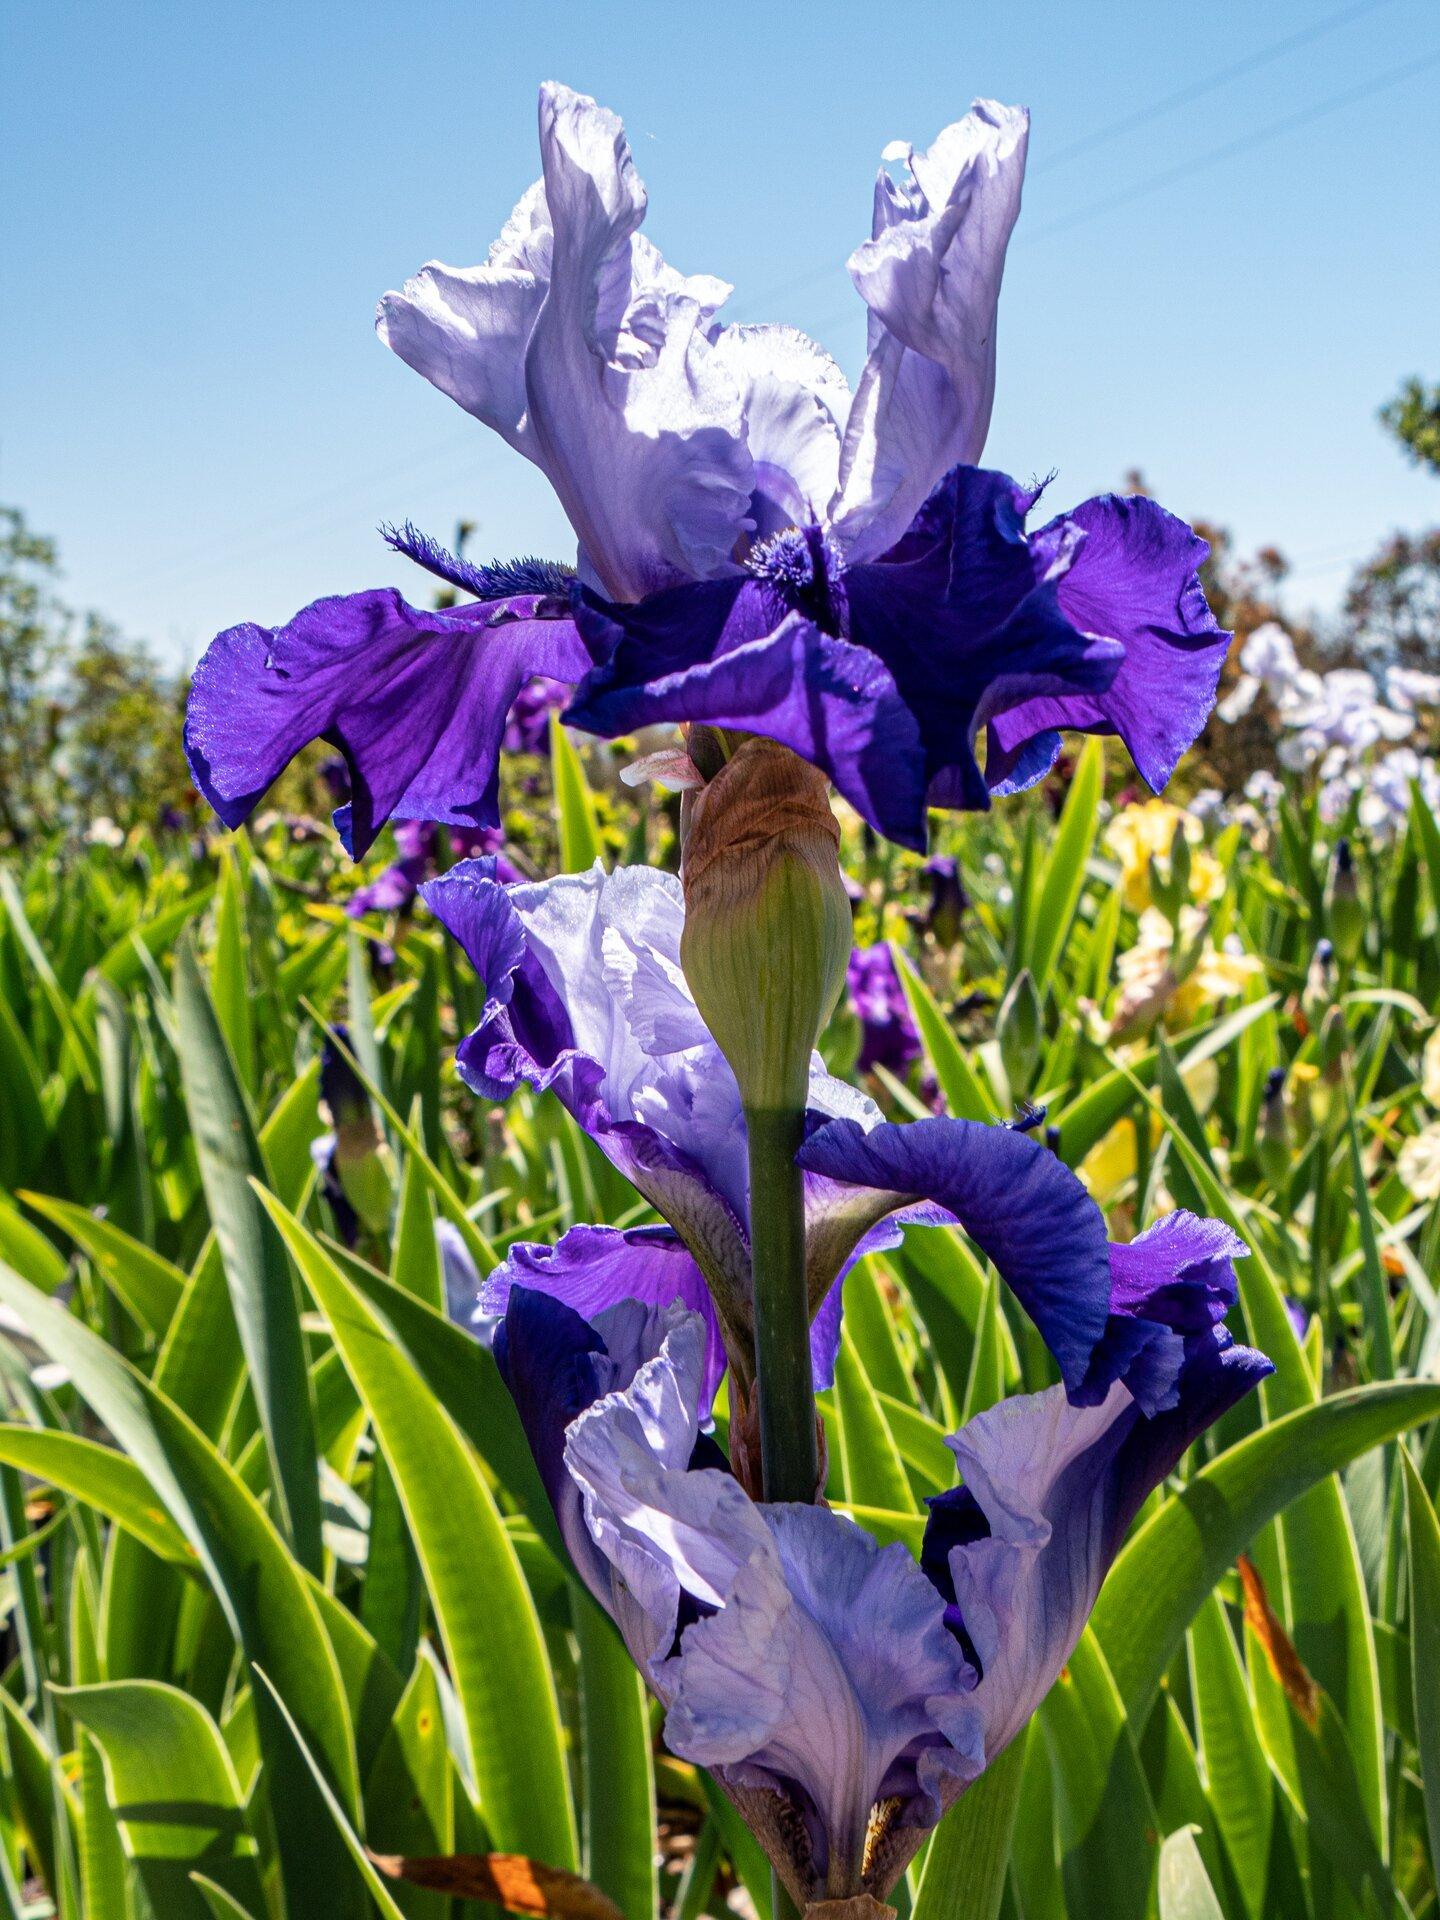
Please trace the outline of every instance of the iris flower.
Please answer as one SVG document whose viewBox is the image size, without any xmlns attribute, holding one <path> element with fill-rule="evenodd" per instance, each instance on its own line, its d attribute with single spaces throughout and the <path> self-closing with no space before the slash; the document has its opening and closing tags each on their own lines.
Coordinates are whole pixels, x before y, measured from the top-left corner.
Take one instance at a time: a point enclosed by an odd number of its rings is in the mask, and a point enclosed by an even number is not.
<svg viewBox="0 0 1440 1920">
<path fill-rule="evenodd" d="M 854 394 L 827 353 L 792 327 L 722 324 L 725 283 L 673 269 L 640 231 L 647 204 L 619 120 L 584 96 L 550 83 L 540 90 L 541 179 L 525 193 L 481 267 L 431 265 L 380 303 L 379 335 L 397 354 L 546 473 L 578 537 L 576 569 L 530 561 L 476 568 L 406 526 L 391 544 L 475 600 L 434 612 L 411 607 L 391 588 L 318 601 L 278 630 L 242 624 L 217 637 L 196 671 L 186 729 L 193 777 L 228 824 L 237 826 L 300 747 L 324 736 L 348 761 L 353 793 L 336 822 L 357 855 L 391 815 L 484 826 L 498 821 L 497 765 L 511 703 L 538 676 L 575 687 L 570 722 L 611 737 L 653 721 L 703 721 L 769 736 L 813 760 L 878 831 L 921 847 L 928 806 L 984 808 L 991 792 L 1035 780 L 1054 760 L 1061 728 L 1120 733 L 1150 784 L 1161 786 L 1209 713 L 1226 647 L 1197 581 L 1205 543 L 1147 498 L 1096 498 L 1031 533 L 1025 523 L 1040 491 L 979 467 L 994 398 L 997 306 L 1008 240 L 1018 214 L 1029 124 L 1025 111 L 981 100 L 925 149 L 890 147 L 876 187 L 871 235 L 850 256 L 850 276 L 869 312 L 869 351 Z"/>
<path fill-rule="evenodd" d="M 676 1755 L 710 1769 L 756 1833 L 796 1901 L 886 1896 L 936 1820 L 1024 1726 L 1073 1650 L 1132 1518 L 1196 1437 L 1270 1371 L 1262 1355 L 1232 1344 L 1221 1322 L 1236 1293 L 1232 1259 L 1245 1248 L 1222 1226 L 1177 1213 L 1131 1245 L 1113 1247 L 1106 1329 L 1090 1349 L 1081 1395 L 1059 1387 L 997 1403 L 949 1440 L 964 1483 L 932 1500 L 919 1563 L 902 1543 L 884 1546 L 846 1517 L 821 1505 L 755 1503 L 740 1486 L 717 1443 L 704 1433 L 708 1332 L 701 1314 L 625 1299 L 584 1317 L 561 1299 L 515 1285 L 494 1345 L 577 1572 L 616 1621 L 641 1672 L 666 1709 L 665 1741 Z M 1049 1230 L 1063 1237 L 1069 1221 L 1051 1216 Z"/>
<path fill-rule="evenodd" d="M 425 885 L 422 897 L 465 951 L 487 989 L 481 1020 L 456 1053 L 461 1078 L 486 1099 L 505 1100 L 522 1084 L 552 1091 L 667 1224 L 645 1230 L 575 1227 L 553 1248 L 515 1250 L 483 1298 L 488 1311 L 501 1309 L 514 1283 L 551 1292 L 584 1313 L 619 1297 L 638 1297 L 659 1308 L 681 1298 L 708 1327 L 703 1380 L 706 1408 L 728 1360 L 747 1394 L 754 1380 L 746 1125 L 735 1076 L 700 1018 L 679 962 L 684 903 L 675 877 L 649 868 L 592 871 L 519 886 L 499 884 L 490 861 L 474 860 Z M 1111 1282 L 1103 1221 L 1074 1174 L 1035 1141 L 1009 1128 L 951 1119 L 889 1125 L 869 1097 L 827 1073 L 817 1053 L 812 1061 L 804 1148 L 808 1286 L 816 1378 L 828 1383 L 839 1343 L 840 1278 L 861 1254 L 895 1244 L 905 1223 L 961 1222 L 997 1266 L 1047 1338 L 1069 1384 L 1081 1391 L 1089 1353 L 1104 1331 Z"/>
<path fill-rule="evenodd" d="M 848 969 L 847 984 L 850 1006 L 861 1027 L 861 1042 L 855 1070 L 863 1074 L 879 1064 L 900 1075 L 922 1053 L 921 1043 L 888 942 L 881 941 L 870 947 L 853 949 Z"/>
</svg>

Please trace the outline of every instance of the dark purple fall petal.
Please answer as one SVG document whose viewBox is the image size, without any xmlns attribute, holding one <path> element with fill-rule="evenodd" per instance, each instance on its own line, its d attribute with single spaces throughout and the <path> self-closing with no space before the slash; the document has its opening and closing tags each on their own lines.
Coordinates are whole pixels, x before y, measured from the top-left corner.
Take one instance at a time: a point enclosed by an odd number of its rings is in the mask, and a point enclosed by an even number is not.
<svg viewBox="0 0 1440 1920">
<path fill-rule="evenodd" d="M 1103 1215 L 1072 1171 L 1040 1143 L 1014 1130 L 965 1120 L 940 1118 L 879 1125 L 867 1133 L 852 1121 L 837 1120 L 811 1134 L 797 1158 L 803 1169 L 851 1187 L 889 1196 L 894 1207 L 929 1199 L 957 1219 L 995 1266 L 1042 1334 L 1069 1388 L 1079 1390 L 1086 1378 L 1093 1351 L 1105 1332 L 1111 1291 L 1110 1258 Z"/>
<path fill-rule="evenodd" d="M 385 821 L 395 815 L 465 826 L 498 825 L 497 762 L 508 711 L 520 688 L 537 673 L 571 681 L 590 664 L 563 601 L 537 594 L 443 610 L 416 610 L 391 588 L 317 601 L 279 630 L 240 625 L 216 637 L 195 671 L 186 719 L 186 746 L 194 781 L 229 827 L 239 826 L 287 764 L 311 741 L 323 737 L 342 752 L 350 772 L 352 799 L 335 816 L 347 847 L 358 856 L 366 850 Z"/>
</svg>

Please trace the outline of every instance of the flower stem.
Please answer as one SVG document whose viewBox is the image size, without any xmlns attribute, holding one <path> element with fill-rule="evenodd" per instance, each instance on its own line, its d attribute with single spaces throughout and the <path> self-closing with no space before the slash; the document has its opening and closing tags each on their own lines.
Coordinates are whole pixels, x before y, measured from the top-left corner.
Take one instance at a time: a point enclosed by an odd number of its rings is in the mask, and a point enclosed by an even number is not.
<svg viewBox="0 0 1440 1920">
<path fill-rule="evenodd" d="M 771 1881 L 772 1902 L 771 1911 L 771 1920 L 800 1920 L 800 1910 L 772 1868 Z"/>
<path fill-rule="evenodd" d="M 794 1159 L 803 1141 L 804 1117 L 800 1110 L 747 1108 L 752 1263 L 755 1307 L 757 1387 L 763 1499 L 812 1503 L 816 1495 L 819 1472 L 805 1254 L 803 1176 Z"/>
</svg>

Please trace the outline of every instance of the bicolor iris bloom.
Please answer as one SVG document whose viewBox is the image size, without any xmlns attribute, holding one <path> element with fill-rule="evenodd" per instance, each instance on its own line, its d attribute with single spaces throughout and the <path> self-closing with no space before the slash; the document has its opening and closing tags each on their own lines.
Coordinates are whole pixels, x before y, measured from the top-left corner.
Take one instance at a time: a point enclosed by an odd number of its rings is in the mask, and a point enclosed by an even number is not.
<svg viewBox="0 0 1440 1920">
<path fill-rule="evenodd" d="M 397 354 L 546 473 L 578 536 L 576 570 L 530 561 L 484 568 L 447 554 L 409 526 L 387 537 L 474 602 L 425 612 L 389 588 L 319 601 L 282 628 L 234 627 L 213 641 L 194 677 L 186 731 L 193 777 L 228 825 L 237 825 L 303 744 L 324 736 L 348 761 L 353 795 L 336 822 L 357 854 L 391 815 L 484 826 L 498 821 L 497 764 L 513 702 L 538 678 L 575 687 L 568 720 L 611 738 L 652 722 L 707 722 L 771 737 L 815 762 L 876 829 L 909 846 L 924 845 L 927 806 L 976 808 L 1051 766 L 1063 728 L 1120 733 L 1150 785 L 1160 787 L 1209 714 L 1226 648 L 1197 580 L 1205 542 L 1147 498 L 1096 498 L 1031 533 L 1024 523 L 1040 491 L 979 467 L 994 397 L 997 306 L 1008 241 L 1019 210 L 1029 122 L 1024 111 L 981 100 L 927 149 L 889 148 L 877 185 L 871 235 L 850 257 L 850 277 L 869 310 L 869 352 L 854 395 L 830 356 L 794 328 L 720 323 L 725 283 L 675 271 L 640 231 L 647 204 L 619 120 L 588 98 L 551 83 L 540 91 L 541 178 L 522 198 L 482 267 L 430 265 L 380 304 L 379 335 Z"/>
<path fill-rule="evenodd" d="M 494 1346 L 578 1573 L 616 1621 L 641 1672 L 666 1709 L 665 1742 L 679 1757 L 709 1768 L 753 1828 L 796 1901 L 886 1896 L 937 1819 L 1022 1728 L 1072 1652 L 1133 1516 L 1194 1440 L 1270 1370 L 1264 1356 L 1233 1344 L 1221 1322 L 1236 1293 L 1232 1260 L 1245 1249 L 1224 1226 L 1176 1213 L 1131 1245 L 1109 1248 L 1104 1331 L 1079 1349 L 1082 1390 L 1059 1387 L 997 1403 L 950 1439 L 963 1483 L 932 1500 L 919 1563 L 902 1543 L 883 1546 L 846 1516 L 823 1506 L 755 1503 L 704 1426 L 708 1338 L 704 1318 L 683 1306 L 622 1299 L 586 1317 L 549 1293 L 514 1285 Z M 1062 1238 L 1070 1222 L 1050 1215 L 1046 1224 Z"/>
<path fill-rule="evenodd" d="M 500 1310 L 515 1283 L 552 1294 L 586 1314 L 617 1298 L 640 1298 L 659 1308 L 680 1298 L 708 1328 L 702 1382 L 705 1410 L 728 1360 L 746 1394 L 753 1384 L 753 1297 L 750 1265 L 747 1140 L 738 1084 L 697 1010 L 679 962 L 684 902 L 676 878 L 649 868 L 592 871 L 519 886 L 501 886 L 487 860 L 460 865 L 422 889 L 425 902 L 462 946 L 487 990 L 481 1020 L 456 1053 L 460 1077 L 486 1099 L 505 1100 L 522 1084 L 552 1091 L 668 1225 L 640 1230 L 575 1227 L 553 1248 L 515 1248 L 481 1295 L 487 1311 Z M 822 1385 L 831 1378 L 839 1337 L 841 1277 L 857 1257 L 897 1242 L 903 1223 L 960 1222 L 984 1250 L 1040 1327 L 1072 1388 L 1082 1392 L 1090 1352 L 1105 1330 L 1111 1275 L 1103 1220 L 1074 1174 L 1030 1137 L 1004 1127 L 947 1119 L 887 1125 L 874 1101 L 826 1071 L 817 1053 L 812 1060 L 803 1166 L 813 1365 Z"/>
</svg>

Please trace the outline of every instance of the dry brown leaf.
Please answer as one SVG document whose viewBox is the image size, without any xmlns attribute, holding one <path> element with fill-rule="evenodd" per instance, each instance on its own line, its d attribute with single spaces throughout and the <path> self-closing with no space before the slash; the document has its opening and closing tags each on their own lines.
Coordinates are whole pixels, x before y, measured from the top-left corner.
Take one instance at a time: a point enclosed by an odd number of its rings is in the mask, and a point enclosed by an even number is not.
<svg viewBox="0 0 1440 1920">
<path fill-rule="evenodd" d="M 625 1920 L 621 1910 L 599 1888 L 581 1877 L 516 1854 L 493 1854 L 415 1857 L 370 1853 L 370 1860 L 383 1875 L 411 1885 L 492 1904 L 536 1920 Z"/>
<path fill-rule="evenodd" d="M 1256 1566 L 1247 1556 L 1241 1555 L 1238 1563 L 1244 1594 L 1244 1618 L 1265 1650 L 1270 1667 L 1292 1705 L 1312 1731 L 1318 1726 L 1320 1706 L 1318 1689 L 1270 1603 L 1263 1579 Z"/>
</svg>

